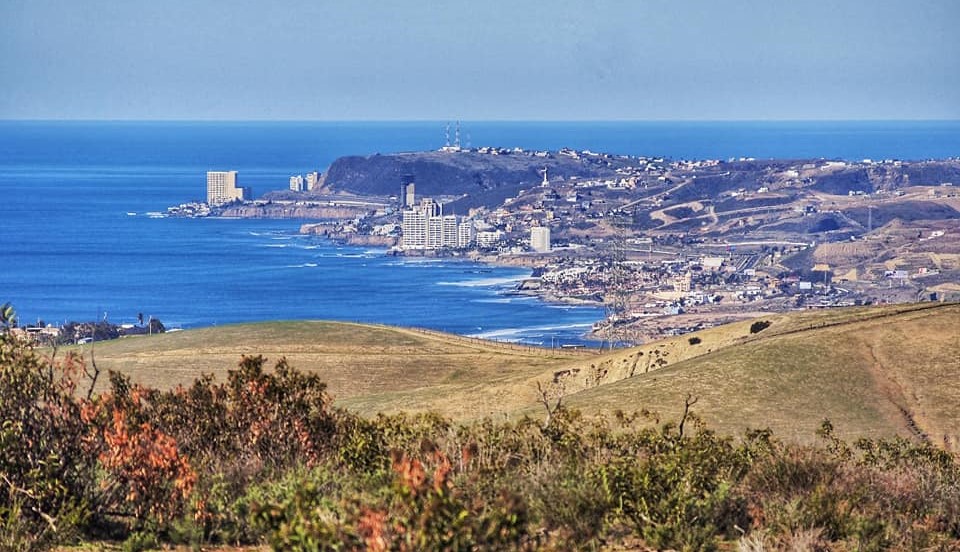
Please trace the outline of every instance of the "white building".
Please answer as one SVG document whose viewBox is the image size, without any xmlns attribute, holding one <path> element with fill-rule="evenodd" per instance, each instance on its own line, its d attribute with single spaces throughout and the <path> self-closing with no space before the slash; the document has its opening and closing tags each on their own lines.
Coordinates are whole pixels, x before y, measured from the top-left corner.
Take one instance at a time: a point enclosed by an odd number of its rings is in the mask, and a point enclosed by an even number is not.
<svg viewBox="0 0 960 552">
<path fill-rule="evenodd" d="M 537 226 L 531 228 L 531 234 L 530 239 L 531 247 L 535 252 L 545 253 L 551 251 L 550 236 L 550 231 L 549 227 Z"/>
<path fill-rule="evenodd" d="M 476 233 L 476 242 L 479 247 L 486 248 L 490 248 L 495 247 L 498 243 L 502 241 L 503 233 L 499 229 L 494 231 L 481 231 Z"/>
<path fill-rule="evenodd" d="M 289 182 L 289 187 L 291 191 L 297 192 L 301 192 L 305 190 L 304 183 L 304 179 L 302 175 L 296 175 L 290 177 Z"/>
<path fill-rule="evenodd" d="M 458 227 L 458 239 L 457 237 L 458 246 L 462 248 L 468 247 L 473 244 L 476 238 L 476 230 L 473 221 L 462 221 Z"/>
<path fill-rule="evenodd" d="M 318 185 L 320 176 L 319 172 L 314 171 L 307 173 L 306 178 L 306 190 L 311 191 Z"/>
<path fill-rule="evenodd" d="M 705 269 L 716 271 L 722 267 L 723 263 L 723 257 L 705 257 L 707 256 L 701 258 L 700 265 Z"/>
<path fill-rule="evenodd" d="M 414 208 L 415 209 L 403 210 L 401 228 L 402 233 L 401 246 L 404 249 L 427 249 L 427 232 L 428 218 L 421 210 Z"/>
<path fill-rule="evenodd" d="M 460 218 L 455 215 L 443 215 L 441 206 L 429 198 L 424 198 L 418 206 L 403 211 L 401 228 L 402 232 L 401 247 L 405 249 L 427 249 L 456 248 L 465 247 L 472 242 L 473 234 L 473 228 L 472 223 L 461 223 Z"/>
<path fill-rule="evenodd" d="M 237 171 L 209 171 L 207 174 L 207 203 L 210 205 L 218 205 L 238 200 L 244 200 L 244 189 L 237 187 Z"/>
</svg>

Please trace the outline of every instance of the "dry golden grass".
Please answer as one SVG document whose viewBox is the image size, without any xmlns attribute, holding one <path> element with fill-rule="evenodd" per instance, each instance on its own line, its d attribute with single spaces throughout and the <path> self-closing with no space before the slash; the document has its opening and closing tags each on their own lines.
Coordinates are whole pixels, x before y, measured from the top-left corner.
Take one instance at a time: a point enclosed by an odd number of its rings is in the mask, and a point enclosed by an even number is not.
<svg viewBox="0 0 960 552">
<path fill-rule="evenodd" d="M 825 263 L 836 266 L 854 266 L 868 261 L 876 257 L 878 253 L 884 250 L 883 244 L 878 241 L 861 241 L 854 242 L 836 242 L 818 244 L 813 253 L 813 258 L 816 262 Z"/>
<path fill-rule="evenodd" d="M 427 333 L 392 327 L 326 322 L 280 322 L 219 327 L 96 344 L 97 365 L 126 373 L 136 382 L 162 388 L 189 383 L 202 373 L 214 373 L 219 379 L 245 355 L 261 354 L 273 360 L 285 357 L 298 369 L 319 374 L 339 404 L 361 413 L 435 411 L 459 420 L 525 415 L 542 416 L 536 385 L 560 381 L 566 394 L 565 403 L 591 414 L 650 409 L 669 419 L 678 417 L 688 392 L 699 398 L 694 410 L 712 428 L 737 435 L 745 428 L 771 427 L 782 438 L 809 442 L 823 418 L 831 419 L 845 437 L 923 436 L 956 451 L 960 441 L 960 306 L 930 303 L 797 312 L 764 316 L 770 327 L 751 335 L 751 319 L 603 355 L 577 354 L 510 346 L 431 332 Z"/>
<path fill-rule="evenodd" d="M 264 355 L 271 363 L 284 356 L 296 368 L 321 375 L 338 404 L 366 413 L 435 410 L 460 418 L 474 418 L 496 413 L 506 406 L 499 401 L 504 391 L 528 375 L 582 356 L 575 353 L 529 348 L 465 338 L 437 332 L 425 332 L 392 327 L 330 322 L 298 321 L 234 325 L 170 333 L 148 337 L 134 337 L 98 343 L 92 351 L 99 369 L 119 371 L 130 376 L 134 382 L 162 389 L 188 384 L 202 374 L 213 374 L 222 382 L 227 370 L 236 366 L 242 355 Z M 88 345 L 77 349 L 89 359 L 92 348 Z M 107 381 L 104 377 L 100 382 L 101 390 Z"/>
<path fill-rule="evenodd" d="M 744 337 L 741 343 L 672 364 L 659 370 L 582 391 L 569 397 L 567 403 L 588 413 L 650 409 L 669 419 L 679 417 L 688 392 L 699 399 L 693 410 L 711 427 L 725 433 L 740 433 L 744 429 L 770 427 L 780 436 L 802 441 L 812 440 L 817 427 L 825 417 L 833 421 L 840 435 L 847 437 L 875 437 L 897 435 L 919 438 L 921 432 L 934 443 L 956 451 L 960 434 L 960 317 L 960 304 L 934 305 L 930 304 L 811 312 L 770 318 L 774 324 L 758 334 Z"/>
</svg>

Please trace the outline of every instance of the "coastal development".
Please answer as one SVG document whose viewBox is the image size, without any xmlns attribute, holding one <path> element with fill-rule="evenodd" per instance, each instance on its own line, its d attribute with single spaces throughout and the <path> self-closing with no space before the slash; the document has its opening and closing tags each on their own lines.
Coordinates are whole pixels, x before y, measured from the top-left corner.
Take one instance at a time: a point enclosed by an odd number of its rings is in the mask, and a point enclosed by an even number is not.
<svg viewBox="0 0 960 552">
<path fill-rule="evenodd" d="M 250 197 L 249 191 L 241 187 L 237 187 L 237 171 L 211 171 L 207 173 L 207 203 L 211 206 L 215 206 L 237 201 L 242 201 Z"/>
<path fill-rule="evenodd" d="M 656 157 L 635 157 L 576 150 L 534 151 L 512 148 L 446 146 L 437 151 L 340 158 L 324 173 L 291 176 L 289 190 L 272 192 L 254 201 L 238 186 L 236 171 L 207 173 L 208 204 L 186 204 L 169 210 L 171 215 L 315 219 L 303 225 L 300 231 L 354 244 L 382 246 L 395 255 L 451 256 L 495 264 L 529 267 L 534 273 L 513 292 L 554 301 L 604 306 L 608 315 L 594 326 L 593 336 L 611 342 L 633 343 L 693 331 L 770 312 L 894 302 L 955 300 L 960 298 L 960 197 L 952 183 L 960 180 L 960 159 L 912 162 L 897 160 L 672 160 Z"/>
</svg>

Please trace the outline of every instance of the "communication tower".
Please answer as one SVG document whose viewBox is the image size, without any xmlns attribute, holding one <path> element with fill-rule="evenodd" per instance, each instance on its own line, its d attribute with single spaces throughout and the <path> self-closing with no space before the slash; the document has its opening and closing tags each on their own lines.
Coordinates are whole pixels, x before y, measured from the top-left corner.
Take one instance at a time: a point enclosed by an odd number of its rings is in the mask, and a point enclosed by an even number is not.
<svg viewBox="0 0 960 552">
<path fill-rule="evenodd" d="M 455 128 L 455 136 L 454 143 L 451 145 L 450 134 L 450 123 L 448 122 L 445 127 L 445 144 L 441 149 L 441 151 L 450 152 L 457 152 L 461 151 L 460 126 L 460 122 L 457 120 Z"/>
</svg>

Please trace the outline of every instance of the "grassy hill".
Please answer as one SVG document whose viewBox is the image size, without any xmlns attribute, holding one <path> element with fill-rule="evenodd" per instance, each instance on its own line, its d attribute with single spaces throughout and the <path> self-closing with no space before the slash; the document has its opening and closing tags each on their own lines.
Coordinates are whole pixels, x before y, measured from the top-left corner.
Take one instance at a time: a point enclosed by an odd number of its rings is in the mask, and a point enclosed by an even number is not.
<svg viewBox="0 0 960 552">
<path fill-rule="evenodd" d="M 925 439 L 956 451 L 960 445 L 960 304 L 925 304 L 805 312 L 765 317 L 770 327 L 751 335 L 751 321 L 734 323 L 611 355 L 600 362 L 580 363 L 581 372 L 607 369 L 608 379 L 592 386 L 576 382 L 565 403 L 589 413 L 651 409 L 667 419 L 680 417 L 687 393 L 699 399 L 693 410 L 714 429 L 737 434 L 745 428 L 771 427 L 779 436 L 810 440 L 824 417 L 832 420 L 840 435 L 848 438 L 899 435 Z M 623 378 L 623 366 L 631 366 L 640 352 L 669 360 L 664 366 Z M 690 338 L 701 339 L 693 346 Z"/>
<path fill-rule="evenodd" d="M 447 334 L 393 327 L 334 322 L 297 321 L 231 325 L 150 336 L 124 338 L 95 344 L 93 352 L 99 368 L 116 370 L 129 375 L 134 382 L 164 389 L 191 382 L 201 374 L 215 374 L 221 382 L 227 370 L 235 367 L 242 355 L 264 355 L 272 363 L 284 356 L 296 369 L 318 373 L 339 405 L 370 415 L 380 412 L 435 410 L 460 419 L 472 419 L 496 414 L 516 403 L 502 403 L 503 393 L 529 376 L 581 357 L 583 353 L 547 350 L 479 340 Z M 92 348 L 88 345 L 76 349 L 89 357 Z"/>
<path fill-rule="evenodd" d="M 564 403 L 590 414 L 649 409 L 668 419 L 678 417 L 688 393 L 699 399 L 693 409 L 711 428 L 737 434 L 747 427 L 769 427 L 785 438 L 810 441 L 823 418 L 830 418 L 842 437 L 904 435 L 958 449 L 960 439 L 960 305 L 930 303 L 780 314 L 762 318 L 770 326 L 751 334 L 752 321 L 740 322 L 602 355 L 534 349 L 399 328 L 328 322 L 279 322 L 219 327 L 95 344 L 97 365 L 129 374 L 134 381 L 163 388 L 188 383 L 202 373 L 222 374 L 237 363 L 241 354 L 261 354 L 273 360 L 285 356 L 295 368 L 319 373 L 340 405 L 364 413 L 433 410 L 460 420 L 493 416 L 544 415 L 538 400 L 537 384 L 564 395 Z"/>
</svg>

